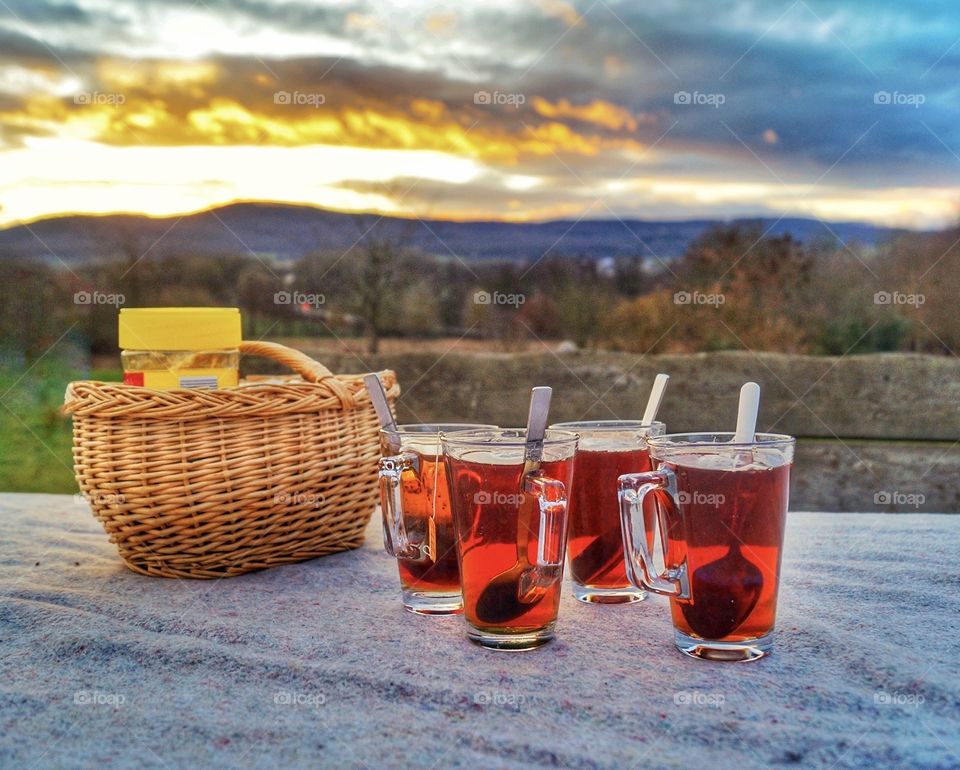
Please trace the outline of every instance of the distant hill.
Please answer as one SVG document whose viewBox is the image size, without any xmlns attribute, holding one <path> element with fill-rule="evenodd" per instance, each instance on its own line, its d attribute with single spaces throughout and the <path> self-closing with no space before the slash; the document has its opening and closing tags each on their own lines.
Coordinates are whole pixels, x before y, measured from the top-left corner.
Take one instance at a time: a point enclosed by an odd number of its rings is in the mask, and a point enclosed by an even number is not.
<svg viewBox="0 0 960 770">
<path fill-rule="evenodd" d="M 460 222 L 349 215 L 311 207 L 261 203 L 238 203 L 183 217 L 151 218 L 137 215 L 71 216 L 52 218 L 0 230 L 0 255 L 75 262 L 127 253 L 161 255 L 175 253 L 214 254 L 248 252 L 282 261 L 293 260 L 313 251 L 342 251 L 356 242 L 366 230 L 406 238 L 409 245 L 430 254 L 467 259 L 501 259 L 523 261 L 541 257 L 545 252 L 598 259 L 630 255 L 667 259 L 679 257 L 694 238 L 719 222 L 715 220 L 669 221 L 619 220 L 560 220 L 538 223 Z M 829 223 L 829 228 L 817 220 L 795 218 L 769 219 L 748 220 L 773 234 L 790 233 L 801 241 L 826 238 L 872 245 L 902 231 L 856 223 Z"/>
</svg>

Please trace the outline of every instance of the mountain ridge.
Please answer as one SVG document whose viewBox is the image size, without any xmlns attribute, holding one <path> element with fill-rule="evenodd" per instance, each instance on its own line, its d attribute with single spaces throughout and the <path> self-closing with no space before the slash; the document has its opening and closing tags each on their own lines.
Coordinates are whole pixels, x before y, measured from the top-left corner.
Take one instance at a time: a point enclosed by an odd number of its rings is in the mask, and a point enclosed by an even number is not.
<svg viewBox="0 0 960 770">
<path fill-rule="evenodd" d="M 444 258 L 524 261 L 541 257 L 546 253 L 596 259 L 624 256 L 669 260 L 680 256 L 692 240 L 711 227 L 735 223 L 753 223 L 773 236 L 789 233 L 801 241 L 823 238 L 873 245 L 908 230 L 855 222 L 829 222 L 799 217 L 748 217 L 732 219 L 651 220 L 635 219 L 558 219 L 523 223 L 491 220 L 454 221 L 343 213 L 306 205 L 245 201 L 187 214 L 159 217 L 128 213 L 95 215 L 75 214 L 41 219 L 0 229 L 0 255 L 80 263 L 98 258 L 127 255 L 189 253 L 199 254 L 252 253 L 282 261 L 291 261 L 311 252 L 343 251 L 368 234 L 399 239 L 411 247 Z"/>
</svg>

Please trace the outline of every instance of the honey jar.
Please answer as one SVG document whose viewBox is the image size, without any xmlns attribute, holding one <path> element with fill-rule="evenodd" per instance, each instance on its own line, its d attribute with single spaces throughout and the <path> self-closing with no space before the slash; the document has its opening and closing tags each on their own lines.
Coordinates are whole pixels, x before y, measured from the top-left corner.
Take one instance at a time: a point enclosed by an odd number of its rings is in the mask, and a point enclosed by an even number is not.
<svg viewBox="0 0 960 770">
<path fill-rule="evenodd" d="M 119 315 L 119 340 L 125 383 L 160 390 L 207 388 L 232 388 L 238 386 L 240 347 L 242 336 L 239 308 L 122 308 Z"/>
</svg>

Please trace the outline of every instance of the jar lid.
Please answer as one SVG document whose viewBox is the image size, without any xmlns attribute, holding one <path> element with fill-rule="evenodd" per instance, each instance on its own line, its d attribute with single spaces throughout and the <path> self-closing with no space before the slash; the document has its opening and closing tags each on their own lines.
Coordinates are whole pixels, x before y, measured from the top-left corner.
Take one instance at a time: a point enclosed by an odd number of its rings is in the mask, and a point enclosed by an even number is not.
<svg viewBox="0 0 960 770">
<path fill-rule="evenodd" d="M 239 308 L 172 307 L 168 308 L 124 308 L 119 311 L 119 347 L 126 350 L 209 350 L 239 348 L 242 339 L 241 322 Z"/>
</svg>

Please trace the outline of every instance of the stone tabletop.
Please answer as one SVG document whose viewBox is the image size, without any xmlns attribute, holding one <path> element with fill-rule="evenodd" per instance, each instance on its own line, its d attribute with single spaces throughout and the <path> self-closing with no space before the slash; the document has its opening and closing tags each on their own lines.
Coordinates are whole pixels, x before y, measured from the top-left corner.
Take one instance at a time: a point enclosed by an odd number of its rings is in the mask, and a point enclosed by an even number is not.
<svg viewBox="0 0 960 770">
<path fill-rule="evenodd" d="M 580 605 L 567 593 L 562 602 L 556 642 L 536 651 L 511 653 L 482 650 L 466 641 L 460 617 L 418 618 L 401 610 L 395 565 L 382 551 L 375 521 L 363 549 L 221 581 L 184 581 L 142 577 L 127 570 L 84 504 L 71 497 L 5 494 L 0 503 L 0 767 L 5 768 L 515 768 L 824 768 L 893 767 L 960 768 L 960 515 L 792 513 L 789 517 L 775 652 L 767 659 L 742 665 L 691 660 L 674 651 L 666 605 L 658 597 L 630 607 Z"/>
</svg>

